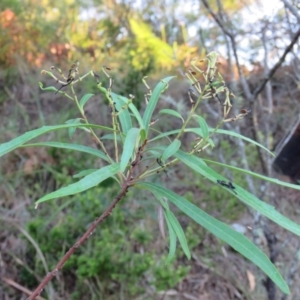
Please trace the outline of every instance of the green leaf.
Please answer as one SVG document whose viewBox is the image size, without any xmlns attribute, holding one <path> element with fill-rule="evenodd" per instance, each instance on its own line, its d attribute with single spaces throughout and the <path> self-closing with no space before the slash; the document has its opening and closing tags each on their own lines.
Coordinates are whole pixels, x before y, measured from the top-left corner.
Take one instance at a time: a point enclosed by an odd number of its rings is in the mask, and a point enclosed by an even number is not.
<svg viewBox="0 0 300 300">
<path fill-rule="evenodd" d="M 114 93 L 110 93 L 111 96 L 116 105 L 117 110 L 120 111 L 122 110 L 122 106 L 127 105 L 132 112 L 138 122 L 140 126 L 140 128 L 145 128 L 142 118 L 135 106 L 131 103 L 129 103 L 129 99 L 126 98 L 122 96 L 118 95 Z M 124 110 L 119 116 L 121 124 L 123 130 L 127 131 L 132 127 L 131 122 L 130 113 L 126 110 Z M 108 93 L 106 89 L 100 86 L 98 86 L 101 92 L 107 97 L 108 97 Z M 123 112 L 125 115 L 122 116 Z"/>
<path fill-rule="evenodd" d="M 274 207 L 260 200 L 256 197 L 239 186 L 235 184 L 234 185 L 235 188 L 233 192 L 232 190 L 220 185 L 220 187 L 225 189 L 232 194 L 237 197 L 243 202 L 247 205 L 253 208 L 279 225 L 288 230 L 300 236 L 300 226 L 276 211 Z M 207 166 L 200 164 L 197 157 L 189 155 L 179 150 L 175 155 L 178 159 L 195 171 L 200 174 L 217 184 L 217 180 L 226 180 L 226 179 L 213 170 Z"/>
<path fill-rule="evenodd" d="M 180 129 L 176 129 L 178 130 L 174 130 L 162 133 L 149 140 L 148 143 L 152 142 L 156 140 L 158 140 L 164 137 L 169 137 L 167 136 L 178 134 L 180 131 Z M 202 133 L 201 129 L 197 128 L 187 128 L 183 131 L 186 132 L 191 132 L 195 133 L 199 135 L 199 132 L 201 132 L 200 136 L 202 137 Z"/>
<path fill-rule="evenodd" d="M 113 140 L 115 139 L 115 135 L 113 134 L 105 134 L 107 135 L 103 135 L 100 139 L 101 140 Z M 116 140 L 118 141 L 122 141 L 122 140 L 119 134 L 116 135 Z"/>
<path fill-rule="evenodd" d="M 224 82 L 222 81 L 217 81 L 219 80 L 212 82 L 210 85 L 214 87 L 219 86 L 217 85 L 223 84 L 224 86 Z"/>
<path fill-rule="evenodd" d="M 188 259 L 191 259 L 191 254 L 187 244 L 186 238 L 183 230 L 180 224 L 173 213 L 169 210 L 166 210 L 165 212 L 165 216 L 166 218 L 170 223 L 179 241 L 184 252 Z"/>
<path fill-rule="evenodd" d="M 126 168 L 129 161 L 133 154 L 133 150 L 134 150 L 137 138 L 140 132 L 140 129 L 136 128 L 131 128 L 128 132 L 125 139 L 122 156 L 121 155 L 120 169 L 123 173 Z"/>
<path fill-rule="evenodd" d="M 153 91 L 148 104 L 144 113 L 143 119 L 146 132 L 146 134 L 148 134 L 149 126 L 154 110 L 155 109 L 159 98 L 161 94 L 166 88 L 168 86 L 168 82 L 173 78 L 176 76 L 170 76 L 160 81 L 157 85 Z"/>
<path fill-rule="evenodd" d="M 166 264 L 170 263 L 175 256 L 176 248 L 176 242 L 177 238 L 175 232 L 172 227 L 171 223 L 170 222 L 166 216 L 166 211 L 164 211 L 164 214 L 166 221 L 168 229 L 170 241 L 169 250 L 168 256 L 166 260 Z"/>
<path fill-rule="evenodd" d="M 175 205 L 188 216 L 207 230 L 228 244 L 234 249 L 240 253 L 256 265 L 269 276 L 272 281 L 281 289 L 283 293 L 289 294 L 289 288 L 279 272 L 266 255 L 243 235 L 237 232 L 228 226 L 203 211 L 199 208 L 182 197 L 163 187 L 152 183 L 144 182 L 137 185 L 151 192 L 154 191 L 164 197 L 166 197 Z"/>
<path fill-rule="evenodd" d="M 141 129 L 144 129 L 145 127 L 144 122 L 139 112 L 134 104 L 130 103 L 129 106 L 129 108 L 135 117 L 138 122 Z"/>
<path fill-rule="evenodd" d="M 165 218 L 168 228 L 170 240 L 169 252 L 168 256 L 166 260 L 166 264 L 167 264 L 174 258 L 176 250 L 176 240 L 177 238 L 175 233 L 170 222 L 167 218 L 165 212 L 165 211 L 169 211 L 169 206 L 166 198 L 163 197 L 159 194 L 153 191 L 152 192 L 153 194 L 160 203 L 161 205 L 164 209 L 164 214 Z"/>
<path fill-rule="evenodd" d="M 84 152 L 98 157 L 104 160 L 109 162 L 109 161 L 106 155 L 101 151 L 97 149 L 81 145 L 75 144 L 64 143 L 58 142 L 41 142 L 39 143 L 27 144 L 19 147 L 35 147 L 42 146 L 58 148 L 65 149 L 73 150 L 81 152 Z"/>
<path fill-rule="evenodd" d="M 84 106 L 89 99 L 93 96 L 95 95 L 93 94 L 87 93 L 89 94 L 85 94 L 81 99 L 79 103 L 79 104 L 81 108 L 82 110 Z"/>
<path fill-rule="evenodd" d="M 207 141 L 209 143 L 212 148 L 216 147 L 215 146 L 215 145 L 212 139 L 209 138 Z"/>
<path fill-rule="evenodd" d="M 170 109 L 163 109 L 159 111 L 159 114 L 168 114 L 176 117 L 181 119 L 182 121 L 183 123 L 184 121 L 184 120 L 182 116 L 181 117 L 180 113 L 174 110 Z"/>
<path fill-rule="evenodd" d="M 197 117 L 200 127 L 202 131 L 203 137 L 204 139 L 208 138 L 209 134 L 209 129 L 207 124 L 204 118 L 200 116 L 197 115 L 196 117 Z"/>
<path fill-rule="evenodd" d="M 162 155 L 161 160 L 164 162 L 170 157 L 176 153 L 179 149 L 181 145 L 181 144 L 180 140 L 175 139 L 167 148 L 166 147 Z"/>
<path fill-rule="evenodd" d="M 111 96 L 115 105 L 115 106 L 118 111 L 119 112 L 118 117 L 120 121 L 122 129 L 122 132 L 126 135 L 127 133 L 132 127 L 131 117 L 129 113 L 128 108 L 123 108 L 121 107 L 125 107 L 129 100 L 126 98 L 122 96 L 118 95 L 114 93 L 111 93 Z"/>
<path fill-rule="evenodd" d="M 219 56 L 217 52 L 213 51 L 208 54 L 207 55 L 209 68 L 215 68 L 215 66 L 217 62 L 218 56 Z"/>
<path fill-rule="evenodd" d="M 153 193 L 156 198 L 160 203 L 162 207 L 166 210 L 169 210 L 169 206 L 168 203 L 165 198 L 163 198 L 160 194 L 153 192 Z"/>
<path fill-rule="evenodd" d="M 235 132 L 221 129 L 218 129 L 216 132 L 218 133 L 227 135 L 235 137 L 242 139 L 259 147 L 263 149 L 273 156 L 274 158 L 275 156 L 275 154 L 265 147 L 259 143 L 249 138 Z M 210 132 L 214 131 L 214 129 L 210 128 L 209 130 Z"/>
<path fill-rule="evenodd" d="M 104 180 L 116 174 L 119 170 L 119 164 L 117 163 L 118 164 L 113 164 L 102 168 L 86 176 L 82 179 L 75 183 L 71 184 L 56 191 L 50 193 L 44 196 L 37 201 L 36 200 L 36 204 L 52 199 L 59 198 L 67 196 L 76 194 L 84 191 L 96 186 Z"/>
<path fill-rule="evenodd" d="M 230 169 L 235 170 L 239 172 L 251 175 L 251 176 L 256 177 L 263 180 L 271 182 L 275 184 L 291 188 L 298 190 L 300 190 L 300 185 L 293 184 L 286 182 L 281 181 L 275 178 L 268 177 L 251 171 L 242 169 L 240 168 L 225 164 L 210 160 L 206 159 L 202 159 L 206 162 L 222 166 Z"/>
<path fill-rule="evenodd" d="M 147 148 L 147 152 L 148 151 L 154 154 L 155 157 L 159 156 L 161 152 L 165 150 L 168 147 L 164 146 L 153 146 L 155 147 Z M 202 158 L 194 156 L 197 160 L 197 164 L 207 166 L 207 165 Z"/>
<path fill-rule="evenodd" d="M 144 142 L 146 138 L 146 132 L 144 128 L 143 127 L 140 131 L 140 133 L 141 141 Z"/>
<path fill-rule="evenodd" d="M 81 118 L 77 118 L 75 119 L 71 119 L 65 122 L 67 124 L 81 124 L 80 119 L 81 121 Z M 74 127 L 70 127 L 68 130 L 69 137 L 71 140 L 73 136 L 76 130 L 76 129 L 75 125 Z"/>
<path fill-rule="evenodd" d="M 73 178 L 77 178 L 84 177 L 96 171 L 98 171 L 98 169 L 87 169 L 89 170 L 84 170 L 74 175 L 73 174 Z"/>
<path fill-rule="evenodd" d="M 262 145 L 244 136 L 231 131 L 224 130 L 220 129 L 219 128 L 216 132 L 221 134 L 225 134 L 228 135 L 242 139 L 259 147 L 263 149 L 273 156 L 275 156 L 272 152 Z M 150 140 L 149 139 L 148 143 L 153 141 L 158 140 L 164 137 L 169 137 L 167 136 L 178 134 L 180 131 L 180 129 L 176 130 L 174 130 L 167 132 L 165 132 L 156 136 Z M 183 131 L 186 132 L 192 132 L 202 137 L 203 137 L 203 133 L 201 129 L 197 128 L 187 128 Z M 212 132 L 216 129 L 209 128 L 209 132 Z"/>
<path fill-rule="evenodd" d="M 162 151 L 158 151 L 154 149 L 156 148 L 149 148 L 145 150 L 147 151 L 145 152 L 150 152 L 152 155 L 151 156 L 156 158 L 161 156 L 162 155 Z M 158 149 L 161 150 L 161 148 Z M 165 146 L 164 148 L 166 148 Z"/>
<path fill-rule="evenodd" d="M 39 85 L 42 90 L 47 91 L 58 91 L 56 90 L 58 89 L 53 86 L 48 87 L 44 88 L 43 85 L 43 83 L 41 82 L 39 82 Z"/>
<path fill-rule="evenodd" d="M 9 152 L 21 146 L 27 142 L 45 133 L 61 129 L 69 128 L 71 127 L 78 126 L 76 127 L 97 128 L 113 131 L 111 128 L 103 126 L 91 124 L 63 124 L 65 125 L 45 126 L 41 127 L 41 128 L 30 131 L 29 131 L 18 137 L 6 143 L 0 145 L 0 157 Z"/>
</svg>

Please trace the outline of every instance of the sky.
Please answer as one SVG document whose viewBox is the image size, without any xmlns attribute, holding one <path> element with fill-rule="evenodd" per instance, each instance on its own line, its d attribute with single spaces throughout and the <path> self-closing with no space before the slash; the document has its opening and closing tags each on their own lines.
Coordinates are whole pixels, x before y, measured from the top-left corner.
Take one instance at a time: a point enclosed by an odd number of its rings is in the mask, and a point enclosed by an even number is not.
<svg viewBox="0 0 300 300">
<path fill-rule="evenodd" d="M 252 64 L 250 63 L 248 67 L 247 61 L 251 60 L 250 45 L 257 42 L 260 43 L 262 33 L 261 33 L 263 24 L 260 20 L 270 21 L 271 24 L 277 11 L 283 7 L 283 3 L 279 0 L 256 0 L 253 4 L 246 6 L 239 13 L 244 24 L 239 29 L 244 29 L 247 34 L 247 38 L 243 38 L 242 34 L 237 36 L 236 41 L 240 50 L 238 54 L 242 62 L 246 63 L 248 68 Z M 200 14 L 200 6 L 204 5 L 198 0 L 166 0 L 164 9 L 165 11 L 165 16 L 161 15 L 157 18 L 160 20 L 165 20 L 166 24 L 168 23 L 168 15 L 175 13 L 175 17 L 178 23 L 186 24 L 187 23 L 185 19 L 188 14 L 194 14 L 196 17 L 198 13 L 200 18 L 197 18 L 193 25 L 188 25 L 187 30 L 190 44 L 196 43 L 197 44 L 199 40 L 199 28 L 208 29 L 213 24 L 211 18 L 210 20 Z M 102 17 L 92 6 L 89 10 L 84 10 L 81 15 L 81 19 L 88 19 L 92 17 Z M 216 50 L 225 58 L 227 55 L 225 46 L 214 49 L 212 42 L 209 38 L 206 46 L 210 47 L 209 51 Z M 254 49 L 252 55 L 258 61 L 263 61 L 264 50 L 258 50 Z M 130 2 L 133 7 L 137 9 L 141 9 L 144 3 L 140 0 L 136 0 Z M 283 47 L 289 42 L 290 36 L 287 40 L 283 38 L 279 43 Z M 271 49 L 268 49 L 270 57 L 270 64 L 272 65 Z M 154 16 L 156 8 L 161 13 L 160 8 L 153 6 Z M 272 36 L 272 31 L 268 33 Z M 176 7 L 173 11 L 175 2 Z M 278 58 L 274 56 L 275 61 Z M 240 19 L 238 23 L 240 27 Z M 168 42 L 172 43 L 172 39 Z"/>
</svg>

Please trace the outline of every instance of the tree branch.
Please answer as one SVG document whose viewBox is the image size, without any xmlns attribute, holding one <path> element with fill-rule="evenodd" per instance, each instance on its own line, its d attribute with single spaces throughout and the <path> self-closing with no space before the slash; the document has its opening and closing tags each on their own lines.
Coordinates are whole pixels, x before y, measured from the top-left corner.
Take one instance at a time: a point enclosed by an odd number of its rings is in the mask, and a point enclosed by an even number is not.
<svg viewBox="0 0 300 300">
<path fill-rule="evenodd" d="M 131 163 L 131 168 L 125 181 L 123 184 L 121 189 L 119 193 L 112 202 L 103 214 L 93 222 L 87 230 L 82 236 L 68 251 L 63 257 L 52 271 L 46 275 L 46 276 L 39 285 L 30 296 L 27 300 L 31 300 L 36 299 L 36 297 L 40 295 L 44 288 L 58 272 L 63 267 L 66 262 L 76 250 L 78 248 L 91 236 L 98 225 L 111 215 L 112 211 L 120 200 L 125 196 L 128 191 L 128 188 L 133 185 L 133 179 L 132 175 L 141 158 L 142 153 L 147 143 L 146 139 L 137 152 L 135 160 Z"/>
<path fill-rule="evenodd" d="M 277 70 L 283 63 L 288 53 L 291 52 L 293 47 L 297 41 L 300 35 L 300 27 L 297 32 L 295 34 L 293 38 L 278 61 L 269 72 L 267 76 L 263 79 L 259 86 L 254 90 L 253 95 L 251 99 L 253 102 L 264 88 L 267 83 L 273 76 Z"/>
<path fill-rule="evenodd" d="M 246 81 L 242 71 L 237 53 L 237 48 L 235 38 L 233 33 L 228 30 L 225 26 L 225 25 L 219 16 L 214 13 L 214 12 L 207 1 L 208 0 L 202 0 L 203 3 L 206 8 L 223 32 L 223 33 L 229 37 L 231 43 L 234 56 L 236 62 L 237 68 L 241 82 L 242 85 L 247 98 L 250 99 L 251 97 L 251 93 L 249 87 L 249 86 Z"/>
<path fill-rule="evenodd" d="M 286 0 L 281 0 L 284 4 L 291 12 L 297 19 L 299 23 L 300 21 L 300 16 L 297 9 Z"/>
</svg>

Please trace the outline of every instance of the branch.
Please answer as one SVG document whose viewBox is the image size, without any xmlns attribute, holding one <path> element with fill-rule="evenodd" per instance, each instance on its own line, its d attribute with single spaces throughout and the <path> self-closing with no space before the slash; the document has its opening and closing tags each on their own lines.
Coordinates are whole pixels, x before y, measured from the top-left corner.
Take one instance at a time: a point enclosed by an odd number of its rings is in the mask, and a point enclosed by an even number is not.
<svg viewBox="0 0 300 300">
<path fill-rule="evenodd" d="M 47 284 L 58 272 L 63 266 L 66 262 L 76 250 L 78 248 L 91 236 L 97 226 L 109 216 L 111 215 L 112 211 L 118 202 L 124 197 L 127 192 L 129 186 L 128 185 L 126 181 L 123 185 L 121 190 L 107 209 L 101 216 L 92 223 L 88 229 L 84 234 L 67 252 L 56 266 L 54 270 L 47 274 L 46 276 L 40 284 L 30 296 L 27 300 L 32 300 L 39 296 L 42 291 Z"/>
<path fill-rule="evenodd" d="M 291 12 L 297 19 L 299 23 L 300 21 L 300 16 L 297 9 L 287 1 L 285 0 L 281 0 L 284 4 Z"/>
<path fill-rule="evenodd" d="M 269 72 L 267 76 L 266 76 L 258 87 L 254 90 L 253 95 L 251 101 L 253 102 L 259 94 L 264 88 L 267 83 L 273 76 L 277 70 L 283 63 L 288 53 L 291 52 L 293 47 L 297 41 L 300 35 L 300 27 L 297 32 L 295 34 L 292 40 L 283 53 L 279 60 L 273 67 Z"/>
<path fill-rule="evenodd" d="M 266 238 L 268 247 L 269 249 L 269 254 L 270 260 L 275 266 L 277 255 L 276 246 L 277 240 L 276 235 L 272 232 L 270 230 L 267 224 L 265 223 L 263 227 L 263 231 Z M 276 299 L 276 287 L 274 283 L 270 278 L 271 277 L 267 277 L 264 283 L 268 296 L 268 300 L 272 300 Z"/>
<path fill-rule="evenodd" d="M 208 0 L 202 0 L 203 3 L 206 8 L 223 32 L 224 34 L 228 36 L 231 42 L 232 47 L 239 75 L 241 82 L 242 85 L 247 98 L 251 100 L 251 93 L 248 85 L 243 74 L 242 69 L 240 65 L 239 60 L 237 53 L 237 48 L 235 38 L 233 33 L 228 30 L 225 26 L 225 25 L 219 16 L 214 13 L 214 12 L 207 1 Z"/>
<path fill-rule="evenodd" d="M 137 152 L 136 157 L 134 161 L 131 165 L 132 166 L 125 181 L 122 186 L 120 191 L 113 201 L 102 215 L 94 221 L 83 235 L 67 252 L 56 266 L 53 271 L 47 274 L 46 276 L 39 285 L 30 296 L 27 300 L 32 300 L 36 299 L 36 297 L 40 295 L 44 288 L 47 284 L 62 268 L 66 262 L 76 250 L 78 248 L 91 236 L 98 225 L 111 215 L 112 211 L 120 200 L 125 196 L 128 191 L 128 188 L 133 185 L 133 179 L 132 175 L 137 165 L 139 164 L 143 150 L 147 143 L 146 139 Z"/>
<path fill-rule="evenodd" d="M 279 60 L 269 72 L 252 94 L 251 93 L 242 73 L 239 62 L 237 54 L 236 44 L 233 33 L 226 29 L 225 25 L 219 17 L 213 11 L 206 0 L 202 0 L 203 4 L 214 19 L 223 32 L 229 37 L 231 41 L 236 62 L 240 79 L 244 89 L 247 99 L 253 102 L 264 88 L 266 84 L 273 76 L 277 70 L 283 63 L 288 53 L 290 52 L 297 41 L 300 35 L 300 27 L 295 34 L 290 43 L 287 47 L 282 55 Z M 286 1 L 282 0 L 289 9 L 291 9 L 291 7 Z M 296 16 L 298 20 L 298 14 L 294 16 Z"/>
<path fill-rule="evenodd" d="M 30 290 L 29 290 L 26 288 L 20 285 L 11 279 L 4 277 L 3 277 L 0 279 L 8 285 L 17 289 L 23 293 L 26 294 L 30 294 Z M 47 299 L 40 297 L 35 298 L 38 300 L 45 300 Z"/>
</svg>

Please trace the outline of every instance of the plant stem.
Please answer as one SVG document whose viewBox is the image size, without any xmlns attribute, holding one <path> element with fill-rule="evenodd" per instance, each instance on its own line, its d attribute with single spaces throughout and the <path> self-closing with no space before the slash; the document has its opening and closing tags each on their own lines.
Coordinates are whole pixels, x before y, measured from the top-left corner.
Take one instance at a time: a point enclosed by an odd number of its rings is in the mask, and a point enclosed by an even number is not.
<svg viewBox="0 0 300 300">
<path fill-rule="evenodd" d="M 147 143 L 146 139 L 139 149 L 137 153 L 136 158 L 122 186 L 120 191 L 102 215 L 93 222 L 85 233 L 81 237 L 68 251 L 62 258 L 53 270 L 47 274 L 39 285 L 30 296 L 27 300 L 34 300 L 42 292 L 45 287 L 64 265 L 71 256 L 76 250 L 78 248 L 91 236 L 98 225 L 102 222 L 108 217 L 110 216 L 113 210 L 117 204 L 127 193 L 129 188 L 134 185 L 135 181 L 132 177 L 135 169 L 141 160 L 142 154 Z"/>
</svg>

